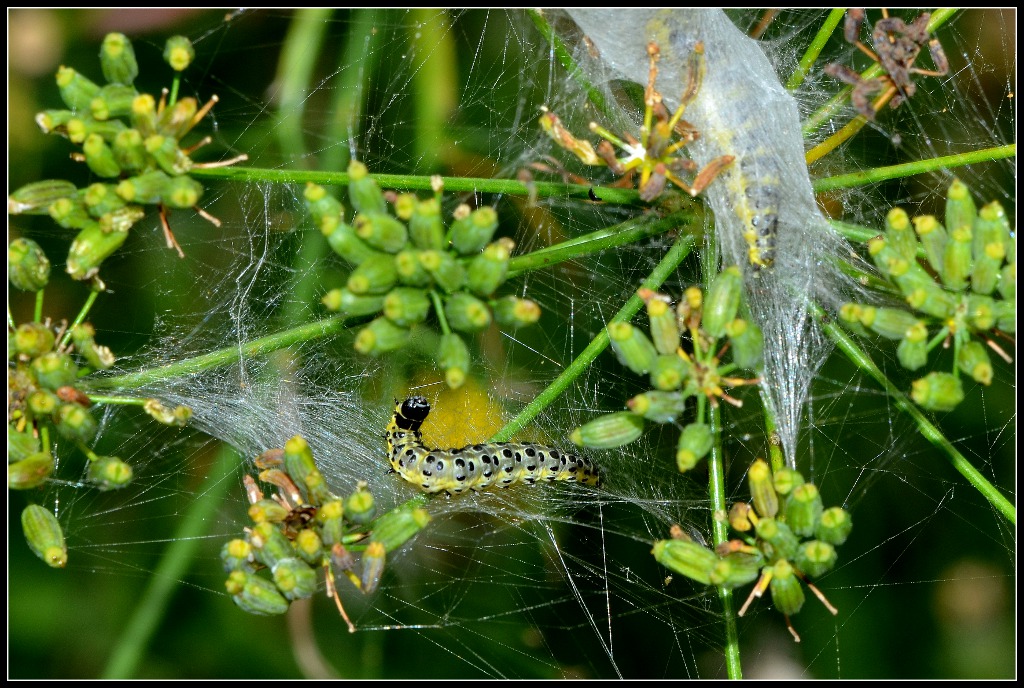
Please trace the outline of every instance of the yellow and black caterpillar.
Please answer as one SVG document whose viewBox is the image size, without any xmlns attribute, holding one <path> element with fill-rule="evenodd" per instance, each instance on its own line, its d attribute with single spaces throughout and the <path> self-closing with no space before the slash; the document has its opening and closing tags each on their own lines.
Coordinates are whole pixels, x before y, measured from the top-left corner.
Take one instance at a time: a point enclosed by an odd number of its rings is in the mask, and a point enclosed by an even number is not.
<svg viewBox="0 0 1024 688">
<path fill-rule="evenodd" d="M 530 484 L 539 482 L 572 481 L 599 487 L 601 480 L 598 468 L 589 458 L 532 443 L 500 443 L 478 444 L 457 449 L 431 449 L 423 446 L 420 428 L 430 411 L 430 405 L 424 397 L 412 397 L 397 404 L 386 432 L 390 465 L 402 478 L 429 493 L 446 491 L 454 495 L 470 490 L 482 490 L 492 486 L 504 488 L 519 482 Z"/>
</svg>

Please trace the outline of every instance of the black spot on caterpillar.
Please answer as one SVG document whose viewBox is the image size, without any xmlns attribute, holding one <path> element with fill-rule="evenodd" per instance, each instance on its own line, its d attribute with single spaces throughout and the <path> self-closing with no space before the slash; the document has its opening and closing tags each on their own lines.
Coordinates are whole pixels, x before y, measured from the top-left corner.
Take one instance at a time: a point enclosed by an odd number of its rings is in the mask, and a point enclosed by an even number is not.
<svg viewBox="0 0 1024 688">
<path fill-rule="evenodd" d="M 470 490 L 478 491 L 494 486 L 505 488 L 520 482 L 532 485 L 538 482 L 571 481 L 599 487 L 601 480 L 598 468 L 590 459 L 550 447 L 531 443 L 498 443 L 478 444 L 457 449 L 431 449 L 423 446 L 420 429 L 430 410 L 430 405 L 424 397 L 412 397 L 397 404 L 386 431 L 389 459 L 392 469 L 404 479 L 428 493 L 446 491 L 454 495 Z"/>
</svg>

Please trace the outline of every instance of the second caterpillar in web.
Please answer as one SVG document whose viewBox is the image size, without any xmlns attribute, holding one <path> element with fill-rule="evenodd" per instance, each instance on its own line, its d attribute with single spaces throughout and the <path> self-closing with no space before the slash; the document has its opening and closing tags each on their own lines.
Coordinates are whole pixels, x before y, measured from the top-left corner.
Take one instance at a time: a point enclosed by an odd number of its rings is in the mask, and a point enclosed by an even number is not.
<svg viewBox="0 0 1024 688">
<path fill-rule="evenodd" d="M 555 448 L 531 443 L 498 443 L 478 444 L 456 449 L 432 449 L 423 445 L 420 428 L 430 411 L 430 405 L 424 397 L 412 397 L 397 404 L 386 432 L 389 457 L 392 469 L 407 481 L 430 493 L 446 491 L 454 495 L 471 490 L 480 491 L 492 486 L 507 487 L 520 482 L 530 484 L 541 482 L 567 481 L 600 487 L 601 479 L 597 466 L 587 457 L 563 452 Z"/>
</svg>

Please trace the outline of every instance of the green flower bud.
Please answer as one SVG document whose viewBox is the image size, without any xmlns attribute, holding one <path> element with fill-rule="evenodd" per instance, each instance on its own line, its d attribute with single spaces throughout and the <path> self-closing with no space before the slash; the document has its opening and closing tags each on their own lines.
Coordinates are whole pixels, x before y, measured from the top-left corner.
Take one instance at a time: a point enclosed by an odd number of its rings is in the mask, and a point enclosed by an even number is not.
<svg viewBox="0 0 1024 688">
<path fill-rule="evenodd" d="M 63 180 L 41 180 L 21 187 L 8 196 L 8 213 L 14 215 L 47 213 L 50 205 L 59 200 L 76 198 L 78 192 L 76 187 L 70 182 Z"/>
<path fill-rule="evenodd" d="M 332 500 L 322 504 L 315 517 L 320 526 L 320 535 L 324 544 L 328 546 L 341 543 L 345 534 L 345 524 L 343 518 L 344 509 L 340 500 Z"/>
<path fill-rule="evenodd" d="M 145 216 L 145 212 L 141 206 L 131 205 L 128 205 L 112 210 L 106 213 L 99 218 L 100 229 L 105 232 L 125 233 L 136 223 Z"/>
<path fill-rule="evenodd" d="M 384 568 L 386 556 L 386 549 L 380 542 L 370 542 L 367 546 L 362 558 L 362 563 L 363 569 L 360 579 L 362 592 L 369 595 L 377 589 Z"/>
<path fill-rule="evenodd" d="M 370 248 L 367 244 L 357 237 L 353 228 L 342 220 L 340 215 L 324 215 L 319 224 L 333 251 L 352 265 L 360 265 L 373 257 L 382 255 Z"/>
<path fill-rule="evenodd" d="M 255 523 L 281 523 L 287 518 L 290 512 L 287 508 L 272 499 L 262 499 L 249 506 L 247 513 L 250 519 Z"/>
<path fill-rule="evenodd" d="M 55 336 L 51 329 L 39 323 L 30 322 L 19 325 L 14 334 L 14 343 L 16 351 L 20 354 L 32 359 L 52 351 L 55 344 Z"/>
<path fill-rule="evenodd" d="M 1000 243 L 989 243 L 983 250 L 980 256 L 976 256 L 973 265 L 971 276 L 971 285 L 973 293 L 988 295 L 994 291 L 999 281 L 1005 256 L 1005 246 Z"/>
<path fill-rule="evenodd" d="M 383 302 L 383 312 L 385 316 L 397 325 L 404 327 L 408 327 L 426 320 L 431 308 L 431 301 L 425 290 L 411 287 L 396 287 L 385 296 Z"/>
<path fill-rule="evenodd" d="M 672 423 L 685 411 L 685 397 L 681 392 L 675 391 L 671 392 L 663 391 L 650 391 L 633 397 L 625 403 L 631 412 L 642 417 L 647 420 L 658 423 Z"/>
<path fill-rule="evenodd" d="M 658 357 L 658 353 L 650 339 L 637 328 L 627 322 L 612 322 L 607 327 L 611 345 L 621 363 L 634 372 L 640 374 L 645 374 L 651 371 Z"/>
<path fill-rule="evenodd" d="M 68 120 L 65 128 L 69 140 L 77 144 L 83 144 L 87 137 L 92 134 L 97 134 L 107 141 L 112 142 L 118 134 L 127 129 L 122 121 L 116 119 L 103 121 L 96 120 L 89 116 L 81 115 Z"/>
<path fill-rule="evenodd" d="M 919 283 L 913 288 L 905 287 L 911 282 L 898 283 L 906 296 L 906 301 L 913 309 L 941 320 L 945 320 L 954 314 L 959 304 L 958 297 L 946 291 L 929 279 L 927 283 Z"/>
<path fill-rule="evenodd" d="M 957 363 L 959 368 L 977 382 L 986 385 L 992 384 L 993 370 L 991 361 L 984 345 L 978 341 L 972 340 L 961 346 L 958 354 Z"/>
<path fill-rule="evenodd" d="M 372 296 L 356 295 L 346 289 L 335 289 L 330 291 L 322 298 L 322 302 L 328 310 L 340 312 L 346 315 L 353 316 L 369 315 L 380 312 L 383 307 L 384 301 L 384 296 Z"/>
<path fill-rule="evenodd" d="M 9 462 L 18 461 L 40 451 L 41 446 L 38 437 L 35 437 L 28 426 L 23 430 L 18 430 L 16 426 L 9 424 L 7 436 L 8 456 Z"/>
<path fill-rule="evenodd" d="M 493 208 L 487 206 L 476 209 L 467 215 L 456 212 L 456 217 L 450 229 L 451 242 L 456 251 L 462 255 L 472 255 L 480 252 L 492 239 L 498 225 L 497 213 Z"/>
<path fill-rule="evenodd" d="M 235 571 L 251 572 L 254 568 L 253 563 L 253 550 L 251 546 L 247 541 L 240 539 L 233 539 L 225 544 L 221 549 L 220 554 L 221 559 L 224 570 L 229 573 Z"/>
<path fill-rule="evenodd" d="M 952 230 L 962 227 L 973 228 L 977 214 L 977 210 L 968 188 L 958 179 L 954 179 L 948 189 L 945 213 L 945 223 Z"/>
<path fill-rule="evenodd" d="M 849 513 L 840 507 L 830 507 L 823 512 L 815 531 L 815 536 L 818 540 L 838 546 L 844 543 L 852 530 L 852 519 Z"/>
<path fill-rule="evenodd" d="M 576 445 L 599 449 L 619 447 L 632 442 L 639 438 L 643 431 L 644 421 L 642 417 L 629 412 L 616 412 L 602 415 L 573 431 L 569 439 Z"/>
<path fill-rule="evenodd" d="M 54 393 L 44 390 L 37 390 L 28 397 L 27 404 L 29 409 L 35 417 L 40 418 L 48 417 L 55 413 L 61 404 L 60 400 Z"/>
<path fill-rule="evenodd" d="M 66 354 L 55 352 L 49 352 L 34 359 L 31 364 L 32 371 L 39 385 L 50 390 L 55 390 L 60 387 L 73 384 L 77 378 L 78 368 L 70 356 Z"/>
<path fill-rule="evenodd" d="M 434 250 L 420 251 L 419 259 L 422 266 L 431 276 L 437 285 L 449 293 L 454 293 L 464 286 L 466 277 L 465 270 L 461 264 L 448 252 Z"/>
<path fill-rule="evenodd" d="M 688 425 L 683 429 L 678 442 L 676 456 L 677 467 L 682 474 L 695 467 L 698 461 L 707 455 L 713 444 L 713 437 L 710 426 L 695 422 Z"/>
<path fill-rule="evenodd" d="M 488 296 L 494 293 L 505 280 L 512 251 L 515 245 L 511 239 L 503 238 L 490 244 L 481 253 L 470 260 L 467 270 L 467 285 L 471 291 L 481 296 Z"/>
<path fill-rule="evenodd" d="M 254 555 L 257 560 L 266 566 L 273 568 L 277 563 L 294 555 L 291 543 L 275 524 L 267 522 L 262 522 L 254 525 L 249 534 L 249 541 L 254 549 Z"/>
<path fill-rule="evenodd" d="M 303 497 L 311 504 L 320 504 L 331 498 L 325 479 L 317 467 L 311 450 L 305 439 L 297 435 L 286 442 L 284 449 L 283 460 L 284 468 L 286 472 L 303 493 Z"/>
<path fill-rule="evenodd" d="M 1004 301 L 997 301 L 993 306 L 995 315 L 997 319 L 996 325 L 999 330 L 1011 335 L 1015 334 L 1016 320 L 1016 302 L 1014 297 L 1012 300 Z"/>
<path fill-rule="evenodd" d="M 751 509 L 750 505 L 744 502 L 738 502 L 733 504 L 729 511 L 728 518 L 730 527 L 739 532 L 744 533 L 751 531 L 754 527 L 750 519 Z"/>
<path fill-rule="evenodd" d="M 108 456 L 102 456 L 90 461 L 88 467 L 88 478 L 99 490 L 104 491 L 119 489 L 128 485 L 133 477 L 133 468 L 118 457 Z"/>
<path fill-rule="evenodd" d="M 919 244 L 915 233 L 911 226 L 907 213 L 902 208 L 893 208 L 887 215 L 885 224 L 886 228 L 885 235 L 887 244 L 902 258 L 909 261 L 916 260 L 916 254 Z"/>
<path fill-rule="evenodd" d="M 794 533 L 802 537 L 813 535 L 824 508 L 817 486 L 811 483 L 805 483 L 792 490 L 785 502 L 784 514 L 786 523 Z"/>
<path fill-rule="evenodd" d="M 47 565 L 54 568 L 63 568 L 67 561 L 67 550 L 62 529 L 54 514 L 40 505 L 30 504 L 22 511 L 21 518 L 22 527 L 27 543 L 35 554 Z"/>
<path fill-rule="evenodd" d="M 537 322 L 541 315 L 541 308 L 533 301 L 512 296 L 507 296 L 494 302 L 494 317 L 502 327 L 516 328 L 533 324 Z"/>
<path fill-rule="evenodd" d="M 105 78 L 109 83 L 132 84 L 138 73 L 138 66 L 132 45 L 128 38 L 122 33 L 110 33 L 105 36 L 100 53 L 100 63 Z"/>
<path fill-rule="evenodd" d="M 676 539 L 655 541 L 652 551 L 655 559 L 662 565 L 699 583 L 706 585 L 711 585 L 711 574 L 720 560 L 718 556 L 710 550 L 692 541 Z"/>
<path fill-rule="evenodd" d="M 144 140 L 145 150 L 161 169 L 169 175 L 183 175 L 190 171 L 193 164 L 191 160 L 184 152 L 180 150 L 175 139 L 171 137 L 155 134 L 148 137 Z"/>
<path fill-rule="evenodd" d="M 742 294 L 742 274 L 737 266 L 731 266 L 720 273 L 714 278 L 705 301 L 702 322 L 702 329 L 715 338 L 720 338 L 725 334 L 727 324 L 736 318 Z"/>
<path fill-rule="evenodd" d="M 656 389 L 668 391 L 676 390 L 682 387 L 691 371 L 690 364 L 678 355 L 659 355 L 655 360 L 650 376 L 651 383 Z"/>
<path fill-rule="evenodd" d="M 94 119 L 101 121 L 119 117 L 128 117 L 131 112 L 132 104 L 138 93 L 132 86 L 120 84 L 109 84 L 101 89 L 98 96 L 90 102 L 90 113 Z"/>
<path fill-rule="evenodd" d="M 71 335 L 76 349 L 87 361 L 92 367 L 105 370 L 111 367 L 115 361 L 115 357 L 108 347 L 97 345 L 94 339 L 96 331 L 90 323 L 81 323 L 71 328 Z"/>
<path fill-rule="evenodd" d="M 10 242 L 8 249 L 8 269 L 9 281 L 15 288 L 26 291 L 37 291 L 43 289 L 48 282 L 50 271 L 50 263 L 40 246 L 35 242 L 29 239 L 19 238 Z"/>
<path fill-rule="evenodd" d="M 428 512 L 422 508 L 403 508 L 399 507 L 380 516 L 373 526 L 372 541 L 380 544 L 389 552 L 395 551 L 413 537 L 429 523 L 431 518 Z"/>
<path fill-rule="evenodd" d="M 157 133 L 157 119 L 156 100 L 149 94 L 141 94 L 133 100 L 132 107 L 129 119 L 132 127 L 138 131 L 142 139 Z"/>
<path fill-rule="evenodd" d="M 62 99 L 67 107 L 76 112 L 89 112 L 91 101 L 100 94 L 100 86 L 70 67 L 60 66 L 56 74 L 56 82 Z"/>
<path fill-rule="evenodd" d="M 448 297 L 445 303 L 444 311 L 449 324 L 453 329 L 463 332 L 474 332 L 487 328 L 491 322 L 491 311 L 485 303 L 465 292 L 458 292 Z"/>
<path fill-rule="evenodd" d="M 66 136 L 66 124 L 74 115 L 73 111 L 67 110 L 51 109 L 40 112 L 35 116 L 35 120 L 41 131 L 45 134 L 57 133 Z"/>
<path fill-rule="evenodd" d="M 163 200 L 171 178 L 165 172 L 154 170 L 124 180 L 117 185 L 116 191 L 119 196 L 130 203 L 156 204 Z"/>
<path fill-rule="evenodd" d="M 417 202 L 409 220 L 409 233 L 413 244 L 416 248 L 424 250 L 441 250 L 446 246 L 445 231 L 440 214 L 440 205 L 436 199 L 431 198 Z"/>
<path fill-rule="evenodd" d="M 861 322 L 881 336 L 895 340 L 900 340 L 905 338 L 910 330 L 921 323 L 912 313 L 901 309 L 865 307 L 862 312 L 863 316 Z"/>
<path fill-rule="evenodd" d="M 779 513 L 779 506 L 777 494 L 773 485 L 771 471 L 767 463 L 761 459 L 757 459 L 751 466 L 748 472 L 748 481 L 753 504 L 760 518 L 773 518 Z"/>
<path fill-rule="evenodd" d="M 123 231 L 115 231 L 105 232 L 98 223 L 94 223 L 81 231 L 72 243 L 69 252 L 66 264 L 66 270 L 73 279 L 80 280 L 90 279 L 97 274 L 101 263 L 122 245 L 127 238 L 128 233 Z"/>
<path fill-rule="evenodd" d="M 675 353 L 680 344 L 680 333 L 676 315 L 668 302 L 656 295 L 645 300 L 649 319 L 651 338 L 658 353 L 667 355 Z"/>
<path fill-rule="evenodd" d="M 121 169 L 129 173 L 141 173 L 148 165 L 148 159 L 143 138 L 140 132 L 133 128 L 118 133 L 113 139 L 112 148 L 115 160 Z"/>
<path fill-rule="evenodd" d="M 733 589 L 747 584 L 759 578 L 761 567 L 764 563 L 762 557 L 737 552 L 720 559 L 711 571 L 709 576 L 711 584 L 723 586 L 727 589 Z"/>
<path fill-rule="evenodd" d="M 995 326 L 997 318 L 996 307 L 996 302 L 992 299 L 986 296 L 972 293 L 968 295 L 967 304 L 967 317 L 971 325 L 980 330 L 988 330 Z"/>
<path fill-rule="evenodd" d="M 314 218 L 317 223 L 324 215 L 342 215 L 344 209 L 341 203 L 327 192 L 325 188 L 312 182 L 307 182 L 303 195 L 307 209 Z"/>
<path fill-rule="evenodd" d="M 176 35 L 167 39 L 163 55 L 164 60 L 177 72 L 182 72 L 190 65 L 196 55 L 191 41 L 186 36 Z"/>
<path fill-rule="evenodd" d="M 970 226 L 961 226 L 950 231 L 943 258 L 942 278 L 945 285 L 952 290 L 959 291 L 967 288 L 967 281 L 972 272 L 973 267 L 972 254 L 972 235 Z"/>
<path fill-rule="evenodd" d="M 321 538 L 314 530 L 308 528 L 299 531 L 296 535 L 295 540 L 295 548 L 301 558 L 309 564 L 315 566 L 320 564 L 323 557 L 323 544 Z"/>
<path fill-rule="evenodd" d="M 414 213 L 419 200 L 413 193 L 403 193 L 396 196 L 393 203 L 395 216 L 406 223 L 410 220 Z"/>
<path fill-rule="evenodd" d="M 83 147 L 86 162 L 91 171 L 98 176 L 103 177 L 116 178 L 122 173 L 116 161 L 112 149 L 107 144 L 102 137 L 97 134 L 90 134 L 85 140 Z"/>
<path fill-rule="evenodd" d="M 1003 253 L 1013 261 L 1016 257 L 1012 251 L 1013 241 L 1008 219 L 1002 206 L 998 201 L 993 201 L 982 208 L 973 226 L 973 255 L 977 258 L 984 254 L 987 246 L 991 244 L 1001 244 L 1004 249 Z"/>
<path fill-rule="evenodd" d="M 805 484 L 805 480 L 800 472 L 789 468 L 783 467 L 774 473 L 773 478 L 773 485 L 777 494 L 783 496 L 789 495 L 793 490 L 800 486 Z"/>
<path fill-rule="evenodd" d="M 347 284 L 348 290 L 357 295 L 378 294 L 385 294 L 393 288 L 398 280 L 393 255 L 375 253 L 366 258 L 350 275 Z"/>
<path fill-rule="evenodd" d="M 70 229 L 83 229 L 91 225 L 95 222 L 89 215 L 84 203 L 77 199 L 70 199 L 66 198 L 54 202 L 49 209 L 50 216 L 59 226 Z"/>
<path fill-rule="evenodd" d="M 412 287 L 426 287 L 432 283 L 432 278 L 420 262 L 420 251 L 408 249 L 398 252 L 394 258 L 399 281 L 404 285 Z"/>
<path fill-rule="evenodd" d="M 360 213 L 355 216 L 353 224 L 357 236 L 363 240 L 372 247 L 390 253 L 395 253 L 404 248 L 408 240 L 408 233 L 404 224 L 387 213 Z"/>
<path fill-rule="evenodd" d="M 726 325 L 726 334 L 729 338 L 732 345 L 732 361 L 741 368 L 752 370 L 759 368 L 763 359 L 763 334 L 761 328 L 751 320 L 737 318 Z"/>
<path fill-rule="evenodd" d="M 788 525 L 774 518 L 762 517 L 755 526 L 755 530 L 759 539 L 763 541 L 761 547 L 766 556 L 770 560 L 780 558 L 790 558 L 795 556 L 800 541 Z"/>
<path fill-rule="evenodd" d="M 345 500 L 344 509 L 345 514 L 349 521 L 358 525 L 363 525 L 368 523 L 373 519 L 376 509 L 374 497 L 369 491 L 363 488 L 357 488 L 357 490 L 350 494 Z"/>
<path fill-rule="evenodd" d="M 94 218 L 98 218 L 107 213 L 125 207 L 125 201 L 116 194 L 116 188 L 113 184 L 94 183 L 85 189 L 81 197 L 90 215 Z"/>
<path fill-rule="evenodd" d="M 928 345 L 927 341 L 919 341 L 909 337 L 902 340 L 897 347 L 897 357 L 901 365 L 905 368 L 912 371 L 917 370 L 924 366 L 927 362 L 928 352 Z"/>
<path fill-rule="evenodd" d="M 796 576 L 792 566 L 787 560 L 783 559 L 774 564 L 772 568 L 773 574 L 769 585 L 773 601 L 777 609 L 787 616 L 791 616 L 799 612 L 806 600 L 799 580 Z"/>
<path fill-rule="evenodd" d="M 939 372 L 932 372 L 923 378 L 916 380 L 912 383 L 911 396 L 915 403 L 929 410 L 936 411 L 949 411 L 955 408 L 964 398 L 964 393 L 960 380 L 951 374 Z"/>
<path fill-rule="evenodd" d="M 921 243 L 925 250 L 928 261 L 931 266 L 937 273 L 942 274 L 946 244 L 948 239 L 946 230 L 935 217 L 930 216 L 921 216 L 913 218 L 914 227 Z"/>
<path fill-rule="evenodd" d="M 150 398 L 145 401 L 143 405 L 143 410 L 152 418 L 163 425 L 178 427 L 183 427 L 187 424 L 191 417 L 192 411 L 189 407 L 181 405 L 177 406 L 173 409 L 164 406 L 158 399 Z"/>
<path fill-rule="evenodd" d="M 438 364 L 444 372 L 446 381 L 450 389 L 457 389 L 464 383 L 470 367 L 470 355 L 466 344 L 457 333 L 442 334 L 440 341 L 436 358 Z"/>
<path fill-rule="evenodd" d="M 813 577 L 821 576 L 833 568 L 838 558 L 834 546 L 828 543 L 817 540 L 811 540 L 801 545 L 795 558 L 795 563 L 798 569 L 806 575 Z"/>
<path fill-rule="evenodd" d="M 382 192 L 375 180 L 368 176 L 368 170 L 364 164 L 354 160 L 349 163 L 348 170 L 349 180 L 349 196 L 351 205 L 360 213 L 378 213 L 383 214 L 387 213 L 387 206 Z"/>
<path fill-rule="evenodd" d="M 1002 268 L 1000 272 L 1000 278 L 998 282 L 998 290 L 1000 294 L 1004 299 L 1015 300 L 1016 292 L 1015 293 L 1016 283 L 1016 263 L 1010 263 Z"/>
<path fill-rule="evenodd" d="M 396 325 L 386 318 L 379 317 L 365 327 L 357 334 L 354 344 L 355 350 L 362 354 L 375 356 L 385 352 L 400 349 L 408 343 L 410 335 L 410 330 Z"/>
<path fill-rule="evenodd" d="M 191 208 L 197 205 L 204 192 L 203 186 L 197 181 L 186 175 L 171 177 L 165 189 L 163 203 L 170 208 Z"/>
<path fill-rule="evenodd" d="M 18 490 L 31 489 L 42 485 L 53 473 L 55 466 L 53 457 L 50 452 L 37 452 L 8 464 L 8 488 Z"/>
<path fill-rule="evenodd" d="M 240 608 L 249 613 L 259 615 L 277 615 L 285 613 L 288 609 L 289 603 L 278 591 L 274 584 L 256 575 L 240 571 L 232 571 L 225 585 L 233 600 Z"/>
<path fill-rule="evenodd" d="M 289 558 L 279 561 L 272 569 L 274 582 L 278 590 L 289 600 L 301 599 L 310 597 L 317 591 L 317 578 L 316 571 L 300 558 Z"/>
</svg>

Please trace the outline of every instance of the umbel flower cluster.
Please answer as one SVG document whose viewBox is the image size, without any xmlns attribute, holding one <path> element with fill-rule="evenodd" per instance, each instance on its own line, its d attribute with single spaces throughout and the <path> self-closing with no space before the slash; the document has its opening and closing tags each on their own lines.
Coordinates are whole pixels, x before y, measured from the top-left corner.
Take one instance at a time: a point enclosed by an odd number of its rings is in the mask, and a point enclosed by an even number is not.
<svg viewBox="0 0 1024 688">
<path fill-rule="evenodd" d="M 106 85 L 101 86 L 71 67 L 61 66 L 55 78 L 66 109 L 44 110 L 35 117 L 43 132 L 62 136 L 81 148 L 71 158 L 85 163 L 91 173 L 102 180 L 82 188 L 67 180 L 44 180 L 26 185 L 9 196 L 8 207 L 9 214 L 48 214 L 59 226 L 79 231 L 68 252 L 67 273 L 77 280 L 95 279 L 102 262 L 124 243 L 132 226 L 146 215 L 146 206 L 158 206 L 167 243 L 183 256 L 166 219 L 170 208 L 192 208 L 215 224 L 219 223 L 196 207 L 205 189 L 188 172 L 199 167 L 230 165 L 246 157 L 204 165 L 192 162 L 193 152 L 210 141 L 208 137 L 189 147 L 181 142 L 204 117 L 218 100 L 215 96 L 202 107 L 191 97 L 168 101 L 166 89 L 159 99 L 147 93 L 139 93 L 133 85 L 139 71 L 132 43 L 123 34 L 113 33 L 105 36 L 99 57 Z M 177 73 L 185 69 L 195 56 L 189 39 L 178 36 L 168 39 L 163 57 Z"/>
<path fill-rule="evenodd" d="M 246 528 L 244 537 L 228 541 L 221 550 L 221 558 L 228 577 L 225 586 L 237 605 L 247 612 L 264 615 L 283 614 L 294 600 L 310 597 L 318 590 L 317 568 L 324 568 L 328 595 L 333 597 L 340 613 L 353 631 L 337 593 L 334 577 L 342 574 L 367 595 L 376 589 L 384 568 L 386 554 L 402 546 L 430 521 L 430 516 L 421 506 L 422 498 L 411 500 L 376 518 L 374 498 L 361 483 L 347 498 L 339 498 L 329 490 L 305 439 L 296 435 L 281 449 L 271 450 L 255 458 L 260 481 L 276 488 L 276 494 L 267 499 L 250 475 L 244 479 L 250 504 L 248 514 L 253 524 Z M 353 552 L 361 554 L 361 574 L 355 575 L 356 561 Z"/>
<path fill-rule="evenodd" d="M 785 615 L 790 630 L 796 641 L 801 640 L 789 621 L 789 617 L 799 612 L 806 600 L 800 582 L 805 584 L 833 614 L 839 613 L 809 579 L 819 577 L 833 568 L 838 558 L 835 547 L 844 543 L 853 529 L 850 513 L 839 507 L 824 508 L 819 490 L 796 470 L 784 468 L 772 473 L 767 463 L 759 459 L 749 468 L 748 479 L 752 504 L 744 502 L 735 503 L 728 514 L 729 524 L 740 537 L 723 543 L 714 550 L 692 541 L 677 525 L 672 531 L 673 539 L 654 542 L 653 553 L 657 561 L 674 571 L 705 585 L 714 585 L 732 589 L 758 580 L 738 615 L 743 616 L 752 601 L 769 589 L 776 609 Z"/>
<path fill-rule="evenodd" d="M 759 383 L 758 379 L 734 378 L 733 373 L 739 369 L 756 370 L 762 363 L 763 334 L 753 321 L 739 316 L 743 293 L 742 276 L 738 267 L 732 266 L 717 275 L 706 294 L 698 287 L 688 288 L 674 308 L 666 296 L 642 289 L 638 295 L 646 302 L 650 336 L 626 321 L 607 325 L 611 345 L 622 364 L 637 374 L 648 375 L 653 389 L 627 401 L 628 410 L 604 415 L 575 430 L 569 437 L 575 444 L 591 448 L 613 448 L 633 442 L 641 436 L 646 422 L 673 423 L 683 415 L 688 402 L 694 400 L 697 408 L 696 419 L 683 427 L 677 446 L 676 461 L 681 473 L 692 469 L 711 449 L 713 437 L 706 419 L 707 405 L 717 406 L 719 399 L 738 407 L 742 403 L 725 392 L 726 387 Z M 727 348 L 732 361 L 724 363 L 719 359 Z"/>
<path fill-rule="evenodd" d="M 354 347 L 360 353 L 374 356 L 407 347 L 417 334 L 434 334 L 424 326 L 432 315 L 441 333 L 434 344 L 427 344 L 451 388 L 462 386 L 470 368 L 470 352 L 463 337 L 487 329 L 495 320 L 501 327 L 516 328 L 537 322 L 541 311 L 535 302 L 513 296 L 495 297 L 495 293 L 505 281 L 514 243 L 506 237 L 492 241 L 498 226 L 497 212 L 487 206 L 472 210 L 466 204 L 457 207 L 451 224 L 446 227 L 441 214 L 441 184 L 435 179 L 435 197 L 421 200 L 409 193 L 392 196 L 394 215 L 390 214 L 388 200 L 362 163 L 353 161 L 349 166 L 348 196 L 356 214 L 348 222 L 342 204 L 317 184 L 308 184 L 304 196 L 312 217 L 334 251 L 353 267 L 344 287 L 329 291 L 322 300 L 328 309 L 350 316 L 378 315 L 356 335 Z"/>
<path fill-rule="evenodd" d="M 927 365 L 929 354 L 940 345 L 947 348 L 953 343 L 953 372 L 932 371 L 912 383 L 911 396 L 918 405 L 933 411 L 949 411 L 965 398 L 961 374 L 987 386 L 993 379 L 993 366 L 987 350 L 991 349 L 1010 363 L 1010 357 L 994 339 L 1004 335 L 1012 345 L 1016 322 L 1016 241 L 1002 206 L 996 200 L 977 210 L 968 188 L 956 179 L 948 189 L 944 226 L 935 216 L 910 217 L 899 207 L 888 213 L 884 234 L 869 241 L 867 249 L 881 273 L 895 285 L 908 307 L 882 307 L 848 302 L 840 309 L 840 318 L 859 334 L 868 335 L 868 330 L 898 342 L 897 357 L 903 367 L 916 372 Z"/>
</svg>

